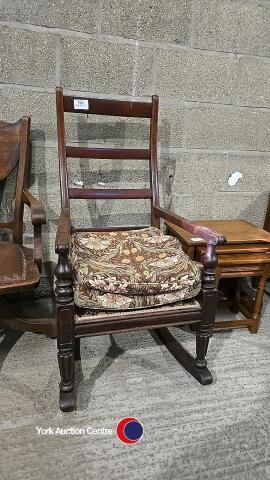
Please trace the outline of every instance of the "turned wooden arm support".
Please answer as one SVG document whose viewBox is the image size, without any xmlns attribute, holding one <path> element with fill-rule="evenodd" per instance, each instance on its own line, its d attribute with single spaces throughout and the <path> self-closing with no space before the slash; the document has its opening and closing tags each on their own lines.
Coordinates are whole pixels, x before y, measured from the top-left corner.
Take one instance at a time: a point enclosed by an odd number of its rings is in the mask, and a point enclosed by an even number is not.
<svg viewBox="0 0 270 480">
<path fill-rule="evenodd" d="M 41 202 L 33 195 L 26 189 L 23 190 L 22 198 L 23 202 L 30 207 L 32 224 L 34 228 L 34 261 L 37 265 L 40 273 L 42 269 L 42 262 L 43 254 L 42 249 L 41 228 L 42 224 L 46 224 L 46 217 L 45 210 Z"/>
<path fill-rule="evenodd" d="M 34 225 L 38 225 L 45 224 L 46 222 L 46 217 L 45 210 L 42 204 L 35 196 L 31 194 L 29 190 L 25 189 L 23 191 L 23 202 L 29 206 L 31 211 L 31 216 L 32 224 Z"/>
<path fill-rule="evenodd" d="M 211 230 L 208 228 L 190 221 L 183 217 L 179 216 L 176 214 L 160 207 L 153 206 L 154 214 L 167 221 L 176 225 L 189 232 L 195 234 L 193 235 L 199 236 L 206 241 L 207 245 L 222 245 L 227 243 L 227 239 L 223 235 Z"/>
<path fill-rule="evenodd" d="M 69 253 L 70 231 L 70 213 L 68 208 L 63 208 L 59 219 L 57 233 L 56 235 L 55 248 L 56 253 L 63 253 L 67 254 Z"/>
</svg>

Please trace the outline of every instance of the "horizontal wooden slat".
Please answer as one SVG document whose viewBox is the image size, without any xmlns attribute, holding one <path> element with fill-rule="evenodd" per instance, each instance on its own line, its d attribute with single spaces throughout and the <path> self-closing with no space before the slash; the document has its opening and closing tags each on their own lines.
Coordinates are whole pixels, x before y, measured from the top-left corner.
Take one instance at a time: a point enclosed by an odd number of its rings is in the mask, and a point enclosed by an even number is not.
<svg viewBox="0 0 270 480">
<path fill-rule="evenodd" d="M 4 228 L 12 230 L 14 226 L 13 222 L 0 222 L 0 229 Z"/>
<path fill-rule="evenodd" d="M 97 148 L 74 146 L 66 146 L 66 156 L 73 158 L 84 158 L 107 159 L 150 159 L 150 149 L 124 149 L 102 148 Z"/>
<path fill-rule="evenodd" d="M 135 331 L 140 330 L 161 328 L 164 327 L 170 327 L 188 324 L 197 324 L 201 319 L 201 310 L 197 307 L 187 307 L 187 309 L 160 311 L 157 307 L 156 312 L 143 312 L 137 311 L 137 314 L 128 316 L 120 315 L 110 316 L 99 317 L 83 321 L 78 317 L 76 315 L 75 324 L 75 331 L 76 337 L 81 337 L 95 335 L 107 335 L 111 333 Z"/>
<path fill-rule="evenodd" d="M 102 115 L 115 116 L 130 117 L 147 118 L 151 118 L 152 112 L 152 103 L 140 102 L 124 101 L 101 99 L 82 97 L 64 96 L 63 100 L 65 112 L 91 114 Z M 89 109 L 74 109 L 74 99 L 88 100 L 89 105 Z"/>
<path fill-rule="evenodd" d="M 69 188 L 69 197 L 72 199 L 148 199 L 152 198 L 152 193 L 150 189 L 97 189 L 75 188 Z"/>
<path fill-rule="evenodd" d="M 81 232 L 106 232 L 123 231 L 136 230 L 148 228 L 151 225 L 146 225 L 148 226 L 117 226 L 97 227 L 93 228 L 87 227 L 77 227 L 79 228 L 73 227 L 71 229 L 72 233 Z"/>
</svg>

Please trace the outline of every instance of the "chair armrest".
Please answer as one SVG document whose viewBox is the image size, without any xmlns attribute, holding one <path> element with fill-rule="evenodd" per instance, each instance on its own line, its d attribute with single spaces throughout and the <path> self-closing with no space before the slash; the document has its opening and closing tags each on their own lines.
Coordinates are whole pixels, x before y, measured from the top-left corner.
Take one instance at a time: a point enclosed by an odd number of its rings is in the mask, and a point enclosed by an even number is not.
<svg viewBox="0 0 270 480">
<path fill-rule="evenodd" d="M 46 222 L 46 217 L 45 210 L 41 202 L 35 196 L 31 194 L 29 190 L 25 189 L 23 189 L 23 194 L 22 196 L 23 202 L 29 206 L 31 210 L 31 216 L 32 224 L 34 225 L 38 225 L 45 224 Z"/>
<path fill-rule="evenodd" d="M 45 210 L 41 202 L 33 195 L 27 189 L 23 189 L 22 198 L 23 202 L 29 206 L 31 211 L 31 216 L 32 224 L 34 227 L 34 248 L 33 252 L 34 256 L 34 262 L 37 264 L 40 274 L 42 270 L 42 261 L 43 257 L 42 253 L 43 251 L 42 246 L 41 229 L 41 225 L 46 223 L 46 217 Z"/>
<path fill-rule="evenodd" d="M 190 221 L 183 217 L 178 216 L 174 213 L 160 207 L 153 206 L 154 214 L 161 218 L 178 226 L 198 236 L 198 235 L 206 241 L 207 245 L 223 245 L 227 243 L 227 240 L 225 236 L 209 229 L 209 228 L 203 226 Z"/>
<path fill-rule="evenodd" d="M 70 213 L 68 208 L 63 208 L 59 219 L 58 226 L 55 243 L 55 249 L 56 253 L 64 253 L 68 254 L 69 252 L 70 234 Z"/>
</svg>

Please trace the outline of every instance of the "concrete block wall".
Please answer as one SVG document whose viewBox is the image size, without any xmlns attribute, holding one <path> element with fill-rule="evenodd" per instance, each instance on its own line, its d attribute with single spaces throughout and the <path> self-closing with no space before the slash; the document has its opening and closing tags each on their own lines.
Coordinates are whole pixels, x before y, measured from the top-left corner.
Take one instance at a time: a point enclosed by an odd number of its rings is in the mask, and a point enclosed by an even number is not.
<svg viewBox="0 0 270 480">
<path fill-rule="evenodd" d="M 48 222 L 44 230 L 45 257 L 47 261 L 54 261 L 54 240 L 60 207 L 55 108 L 55 86 L 61 84 L 67 93 L 107 98 L 144 99 L 155 93 L 160 96 L 159 146 L 160 180 L 163 205 L 191 219 L 208 218 L 244 218 L 262 226 L 270 188 L 270 0 L 57 0 L 0 0 L 0 116 L 2 120 L 14 121 L 25 113 L 32 117 L 32 159 L 31 190 L 41 198 L 47 208 Z M 117 145 L 145 145 L 148 139 L 148 121 L 68 115 L 66 136 L 69 142 Z M 86 186 L 143 187 L 149 182 L 145 162 L 105 162 L 81 160 L 72 160 L 70 167 L 70 184 L 82 179 Z M 72 203 L 72 212 L 77 224 L 144 224 L 149 218 L 148 201 L 102 202 L 93 202 Z M 227 182 L 229 175 L 236 170 L 242 172 L 242 178 L 235 187 L 229 187 Z M 27 224 L 26 235 L 30 231 Z"/>
</svg>

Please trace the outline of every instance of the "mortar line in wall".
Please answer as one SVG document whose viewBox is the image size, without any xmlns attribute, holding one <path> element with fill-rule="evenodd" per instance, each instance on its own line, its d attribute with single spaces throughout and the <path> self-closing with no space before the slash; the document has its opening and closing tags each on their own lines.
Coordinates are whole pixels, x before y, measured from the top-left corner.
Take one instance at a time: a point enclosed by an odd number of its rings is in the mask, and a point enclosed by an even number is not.
<svg viewBox="0 0 270 480">
<path fill-rule="evenodd" d="M 270 107 L 257 106 L 253 105 L 245 105 L 230 103 L 219 103 L 187 100 L 179 99 L 172 97 L 167 97 L 159 96 L 160 104 L 165 106 L 170 105 L 182 107 L 191 107 L 206 108 L 210 107 L 217 108 L 236 108 L 240 110 L 248 109 L 266 111 L 270 111 Z M 121 100 L 146 101 L 150 102 L 150 95 L 135 96 L 129 95 L 124 95 L 113 93 L 105 93 L 93 92 L 85 90 L 76 90 L 64 87 L 63 87 L 66 95 L 83 96 L 87 96 L 95 98 L 99 98 L 108 99 L 113 98 Z M 42 87 L 29 85 L 8 83 L 0 83 L 0 90 L 11 88 L 21 90 L 37 92 L 55 94 L 55 87 Z"/>
<path fill-rule="evenodd" d="M 250 191 L 240 190 L 236 191 L 236 190 L 232 191 L 226 190 L 220 191 L 222 190 L 218 190 L 213 193 L 201 192 L 196 192 L 200 197 L 209 198 L 215 198 L 218 196 L 223 196 L 224 194 L 229 195 L 238 196 L 245 195 L 254 195 L 258 196 L 258 191 Z M 173 192 L 173 196 L 179 198 L 194 198 L 194 194 L 184 193 L 177 193 Z M 268 192 L 265 194 L 269 196 L 269 193 Z"/>
<path fill-rule="evenodd" d="M 97 13 L 97 34 L 99 34 L 101 33 L 102 17 L 103 4 L 103 0 L 98 0 Z"/>
<path fill-rule="evenodd" d="M 55 88 L 53 87 L 43 87 L 28 85 L 20 84 L 6 83 L 0 82 L 0 89 L 4 90 L 5 89 L 12 88 L 10 87 L 20 90 L 31 91 L 35 92 L 48 93 L 55 93 Z"/>
<path fill-rule="evenodd" d="M 234 90 L 232 96 L 232 100 L 234 105 L 238 106 L 239 88 L 239 83 L 241 72 L 241 65 L 240 60 L 239 62 L 236 54 L 236 58 L 235 76 L 235 83 Z"/>
<path fill-rule="evenodd" d="M 20 30 L 25 30 L 56 35 L 100 41 L 115 44 L 121 44 L 134 46 L 136 42 L 135 39 L 109 35 L 101 33 L 90 33 L 72 30 L 63 29 L 30 24 L 31 23 L 10 22 L 0 21 L 0 26 L 12 28 L 16 28 Z M 186 45 L 180 45 L 172 43 L 157 42 L 144 40 L 139 40 L 139 47 L 152 48 L 158 48 L 172 51 L 196 53 L 211 56 L 235 58 L 235 55 L 247 57 L 253 59 L 260 59 L 263 61 L 270 62 L 270 56 L 257 54 L 257 55 L 248 53 L 243 51 L 235 51 L 237 50 L 230 51 L 207 48 L 190 47 Z"/>
<path fill-rule="evenodd" d="M 171 154 L 178 153 L 186 153 L 211 154 L 228 155 L 226 154 L 233 155 L 251 156 L 265 157 L 269 158 L 270 151 L 249 150 L 231 149 L 220 149 L 206 148 L 178 147 L 174 146 L 164 147 L 161 146 L 160 150 L 161 154 L 167 153 Z"/>
<path fill-rule="evenodd" d="M 61 84 L 61 40 L 60 36 L 57 36 L 56 39 L 55 55 L 56 67 L 56 86 L 62 85 Z"/>
<path fill-rule="evenodd" d="M 155 94 L 157 86 L 157 81 L 158 65 L 158 61 L 159 51 L 157 47 L 154 52 L 153 66 L 152 69 L 152 90 L 153 94 Z"/>
<path fill-rule="evenodd" d="M 182 140 L 182 144 L 183 148 L 186 148 L 187 138 L 187 133 L 189 121 L 190 114 L 190 110 L 189 109 L 184 107 L 184 118 L 183 125 Z M 166 149 L 169 150 L 170 150 L 170 146 Z"/>
<path fill-rule="evenodd" d="M 184 153 L 197 154 L 206 154 L 231 155 L 237 155 L 253 157 L 265 157 L 269 159 L 270 151 L 246 150 L 240 150 L 220 149 L 194 148 L 167 146 L 162 146 L 162 142 L 158 142 L 158 148 L 161 155 L 168 154 Z M 32 146 L 50 148 L 57 148 L 58 145 L 56 140 L 46 140 L 44 143 L 44 140 L 37 140 L 33 139 L 31 142 Z M 90 146 L 94 148 L 99 148 L 102 144 L 104 147 L 104 143 L 97 143 L 88 141 L 84 142 L 70 141 L 66 140 L 69 145 L 73 145 Z M 106 142 L 106 147 L 109 148 L 121 147 L 123 145 L 118 142 Z M 142 145 L 142 141 L 136 145 L 132 145 L 131 148 L 136 148 L 140 145 Z"/>
</svg>

